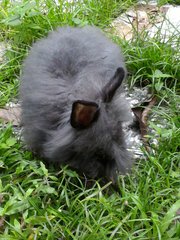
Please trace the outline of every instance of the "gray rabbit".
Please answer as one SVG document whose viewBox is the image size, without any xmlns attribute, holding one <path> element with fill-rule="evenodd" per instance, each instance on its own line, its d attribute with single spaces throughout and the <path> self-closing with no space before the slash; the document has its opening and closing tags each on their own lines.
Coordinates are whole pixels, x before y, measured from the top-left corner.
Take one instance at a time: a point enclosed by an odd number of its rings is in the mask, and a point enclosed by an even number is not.
<svg viewBox="0 0 180 240">
<path fill-rule="evenodd" d="M 24 138 L 29 149 L 50 162 L 55 162 L 61 165 L 68 165 L 89 177 L 94 178 L 103 177 L 116 182 L 119 173 L 125 174 L 131 166 L 133 161 L 127 150 L 122 129 L 122 123 L 128 121 L 132 118 L 129 106 L 125 99 L 123 92 L 123 81 L 126 76 L 126 70 L 124 61 L 120 50 L 118 46 L 110 41 L 98 28 L 87 26 L 82 28 L 63 27 L 51 32 L 48 37 L 41 40 L 34 44 L 30 52 L 29 56 L 25 59 L 22 73 L 20 91 L 20 96 L 22 103 L 22 122 L 24 129 Z"/>
</svg>

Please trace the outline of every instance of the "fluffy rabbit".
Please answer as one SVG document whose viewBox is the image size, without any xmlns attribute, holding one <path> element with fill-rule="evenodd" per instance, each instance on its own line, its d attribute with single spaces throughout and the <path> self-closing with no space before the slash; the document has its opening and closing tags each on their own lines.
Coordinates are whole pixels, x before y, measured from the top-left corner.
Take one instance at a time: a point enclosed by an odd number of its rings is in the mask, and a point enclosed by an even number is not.
<svg viewBox="0 0 180 240">
<path fill-rule="evenodd" d="M 115 182 L 119 173 L 125 174 L 131 166 L 133 162 L 127 150 L 122 129 L 122 123 L 131 119 L 130 107 L 126 101 L 123 92 L 123 81 L 126 76 L 126 70 L 124 62 L 119 46 L 111 42 L 100 30 L 95 27 L 86 26 L 82 28 L 62 27 L 50 33 L 47 38 L 42 39 L 33 45 L 29 55 L 24 62 L 23 70 L 21 80 L 20 95 L 22 103 L 22 122 L 24 129 L 24 138 L 29 149 L 36 153 L 50 162 L 56 162 L 61 165 L 67 165 L 83 173 L 87 176 L 93 178 L 104 177 Z"/>
</svg>

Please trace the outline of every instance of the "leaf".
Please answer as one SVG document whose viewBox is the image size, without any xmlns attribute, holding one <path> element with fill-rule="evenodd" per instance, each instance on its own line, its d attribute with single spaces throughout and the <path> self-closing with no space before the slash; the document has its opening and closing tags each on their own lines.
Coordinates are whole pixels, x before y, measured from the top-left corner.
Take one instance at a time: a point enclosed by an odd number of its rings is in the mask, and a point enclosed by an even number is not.
<svg viewBox="0 0 180 240">
<path fill-rule="evenodd" d="M 162 231 L 164 234 L 167 230 L 169 226 L 172 222 L 174 217 L 175 217 L 177 212 L 180 208 L 180 200 L 179 200 L 175 202 L 171 207 L 164 217 L 161 222 L 162 230 Z"/>
<path fill-rule="evenodd" d="M 12 26 L 16 26 L 21 24 L 22 22 L 20 19 L 20 15 L 18 14 L 19 15 L 15 15 L 5 19 L 0 22 L 4 23 L 6 25 Z"/>
<path fill-rule="evenodd" d="M 1 143 L 0 146 L 1 151 L 3 149 L 8 149 L 9 148 L 5 143 Z"/>
<path fill-rule="evenodd" d="M 78 18 L 72 18 L 73 23 L 78 26 L 82 26 L 80 27 L 87 25 L 88 25 L 88 21 L 84 21 Z"/>
<path fill-rule="evenodd" d="M 73 23 L 77 25 L 79 25 L 83 22 L 78 18 L 72 18 Z"/>
<path fill-rule="evenodd" d="M 156 72 L 153 73 L 153 77 L 156 78 L 165 78 L 172 77 L 172 75 L 168 74 L 164 74 L 159 70 L 158 69 L 154 71 Z"/>
<path fill-rule="evenodd" d="M 17 143 L 17 139 L 13 138 L 10 138 L 6 140 L 6 143 L 8 147 L 12 147 L 13 146 Z"/>
<path fill-rule="evenodd" d="M 48 176 L 48 171 L 45 166 L 43 162 L 40 162 L 40 165 L 43 172 L 45 176 Z"/>
<path fill-rule="evenodd" d="M 78 177 L 78 174 L 76 172 L 69 169 L 65 169 L 65 172 L 67 176 L 72 177 Z"/>
<path fill-rule="evenodd" d="M 33 10 L 29 12 L 28 17 L 32 17 L 37 16 L 42 14 L 38 11 L 34 10 Z M 41 27 L 37 25 L 36 24 L 37 29 L 41 29 Z M 34 25 L 35 25 L 35 24 L 34 23 Z"/>
<path fill-rule="evenodd" d="M 51 220 L 55 218 L 53 215 L 50 215 L 46 216 L 30 216 L 27 220 L 26 218 L 26 223 L 29 223 L 34 225 L 35 223 L 35 225 L 45 223 L 47 223 L 47 217 L 50 221 Z"/>
<path fill-rule="evenodd" d="M 14 226 L 16 229 L 17 230 L 21 230 L 21 226 L 17 219 L 14 219 Z"/>
<path fill-rule="evenodd" d="M 42 186 L 44 187 L 40 189 L 39 192 L 41 192 L 49 194 L 53 194 L 57 195 L 57 194 L 56 190 L 52 187 L 48 186 Z"/>
<path fill-rule="evenodd" d="M 27 162 L 22 160 L 20 163 L 20 164 L 16 169 L 16 174 L 22 173 L 24 169 L 28 164 Z"/>
<path fill-rule="evenodd" d="M 49 180 L 50 179 L 54 181 L 58 181 L 58 178 L 54 176 L 49 176 Z"/>
<path fill-rule="evenodd" d="M 41 168 L 33 167 L 35 166 L 30 166 L 30 168 L 33 172 L 34 170 L 34 173 L 38 174 L 36 175 L 44 176 L 44 173 Z"/>
<path fill-rule="evenodd" d="M 4 162 L 0 160 L 0 168 L 5 168 L 5 166 Z M 0 146 L 1 148 L 1 144 Z"/>
<path fill-rule="evenodd" d="M 34 190 L 33 188 L 29 188 L 26 192 L 25 194 L 26 198 L 30 196 Z"/>
<path fill-rule="evenodd" d="M 162 129 L 162 130 L 161 134 L 162 138 L 171 138 L 173 133 L 173 130 L 171 129 Z"/>
<path fill-rule="evenodd" d="M 164 84 L 162 83 L 164 82 L 159 82 L 154 84 L 156 85 L 154 86 L 156 91 L 159 92 L 162 88 Z"/>
<path fill-rule="evenodd" d="M 4 210 L 1 206 L 0 208 L 0 216 L 1 218 L 4 214 Z"/>
<path fill-rule="evenodd" d="M 33 9 L 34 6 L 35 8 L 36 4 L 35 2 L 26 2 L 22 8 L 22 12 L 25 14 L 26 13 L 32 9 Z"/>
<path fill-rule="evenodd" d="M 179 178 L 180 180 L 180 172 L 172 171 L 171 170 L 170 175 L 172 178 Z"/>
<path fill-rule="evenodd" d="M 28 25 L 31 29 L 40 30 L 41 30 L 43 29 L 39 26 L 35 24 L 32 24 L 32 23 Z"/>
<path fill-rule="evenodd" d="M 6 203 L 4 208 L 3 211 L 0 211 L 1 212 L 0 214 L 2 217 L 5 213 L 5 215 L 10 215 L 20 212 L 22 212 L 28 208 L 30 207 L 28 206 L 30 206 L 28 202 L 18 201 L 14 199 L 13 201 L 12 199 L 10 200 Z"/>
</svg>

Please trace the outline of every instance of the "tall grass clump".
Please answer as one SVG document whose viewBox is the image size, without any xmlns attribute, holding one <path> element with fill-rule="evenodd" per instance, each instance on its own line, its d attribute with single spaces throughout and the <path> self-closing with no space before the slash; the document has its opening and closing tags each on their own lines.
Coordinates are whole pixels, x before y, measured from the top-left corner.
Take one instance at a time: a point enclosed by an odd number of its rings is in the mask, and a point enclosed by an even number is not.
<svg viewBox="0 0 180 240">
<path fill-rule="evenodd" d="M 120 44 L 123 49 L 130 77 L 130 85 L 138 84 L 144 86 L 150 84 L 155 84 L 155 79 L 161 79 L 161 82 L 171 88 L 177 83 L 177 89 L 180 89 L 180 72 L 179 61 L 180 55 L 178 50 L 180 46 L 180 40 L 179 36 L 172 36 L 167 42 L 163 42 L 159 35 L 158 35 L 153 38 L 149 37 L 145 31 L 140 34 L 136 35 L 130 43 L 126 41 L 122 41 L 121 39 L 115 37 L 115 41 Z M 175 43 L 175 48 L 171 45 Z"/>
</svg>

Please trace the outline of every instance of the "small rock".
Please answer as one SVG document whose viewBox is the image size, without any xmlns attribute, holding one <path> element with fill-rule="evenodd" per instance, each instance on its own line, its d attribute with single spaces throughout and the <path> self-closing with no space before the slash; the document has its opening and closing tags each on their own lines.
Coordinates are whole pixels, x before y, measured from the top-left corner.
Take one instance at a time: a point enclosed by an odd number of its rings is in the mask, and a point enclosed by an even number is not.
<svg viewBox="0 0 180 240">
<path fill-rule="evenodd" d="M 113 22 L 111 26 L 113 27 L 113 34 L 114 34 L 122 38 L 126 38 L 124 39 L 128 40 L 132 39 L 133 35 L 132 30 L 133 30 L 131 25 L 127 23 L 120 19 L 115 19 L 117 20 Z"/>
<path fill-rule="evenodd" d="M 20 104 L 9 104 L 9 107 L 7 104 L 7 107 L 0 109 L 0 120 L 4 122 L 4 123 L 8 123 L 10 122 L 15 126 L 19 126 L 20 124 L 20 119 L 21 109 L 19 105 Z"/>
<path fill-rule="evenodd" d="M 154 37 L 160 29 L 160 34 L 162 37 L 163 41 L 167 42 L 171 36 L 175 35 L 179 35 L 180 29 L 180 6 L 176 6 L 176 7 L 170 5 L 166 5 L 161 8 L 162 12 L 164 11 L 165 12 L 163 21 L 157 23 L 151 28 L 150 28 L 148 32 L 150 37 Z M 176 44 L 174 41 L 173 45 L 176 46 Z"/>
<path fill-rule="evenodd" d="M 149 1 L 148 3 L 145 1 L 139 1 L 136 7 L 129 10 L 114 20 L 111 25 L 113 29 L 113 33 L 122 38 L 125 38 L 126 40 L 130 40 L 133 38 L 134 32 L 140 32 L 145 29 L 150 37 L 154 37 L 158 32 L 158 35 L 160 31 L 160 36 L 162 36 L 163 41 L 167 42 L 171 36 L 175 35 L 179 35 L 180 27 L 180 6 L 173 6 L 168 4 L 160 7 L 158 7 L 156 1 Z M 173 45 L 174 47 L 178 44 L 174 41 Z"/>
</svg>

